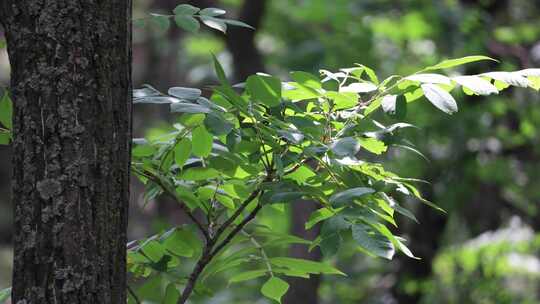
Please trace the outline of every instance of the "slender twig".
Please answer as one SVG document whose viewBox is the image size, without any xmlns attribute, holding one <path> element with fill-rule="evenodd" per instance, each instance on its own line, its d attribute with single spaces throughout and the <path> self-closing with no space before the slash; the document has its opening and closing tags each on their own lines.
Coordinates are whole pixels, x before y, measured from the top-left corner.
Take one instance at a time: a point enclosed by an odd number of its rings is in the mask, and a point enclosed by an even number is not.
<svg viewBox="0 0 540 304">
<path fill-rule="evenodd" d="M 229 244 L 236 235 L 253 219 L 262 208 L 262 204 L 258 204 L 244 219 L 244 220 L 231 231 L 227 235 L 218 245 L 217 242 L 225 230 L 232 225 L 232 224 L 249 204 L 262 193 L 262 190 L 257 189 L 247 198 L 232 216 L 219 227 L 214 236 L 207 241 L 202 254 L 189 277 L 185 287 L 177 304 L 184 304 L 190 296 L 194 289 L 197 280 L 205 268 L 220 251 Z"/>
<path fill-rule="evenodd" d="M 261 191 L 262 190 L 258 189 L 251 193 L 251 194 L 240 206 L 231 217 L 228 218 L 217 230 L 214 237 L 216 239 L 218 239 L 221 235 L 241 214 L 250 203 L 258 196 Z"/>
<path fill-rule="evenodd" d="M 208 230 L 209 235 L 212 239 L 214 236 L 214 229 L 215 221 L 218 217 L 214 214 L 214 210 L 215 212 L 217 208 L 217 202 L 216 204 L 217 199 L 217 195 L 219 190 L 219 188 L 221 181 L 216 182 L 216 186 L 212 199 L 210 200 L 210 204 L 209 209 L 207 214 Z"/>
<path fill-rule="evenodd" d="M 232 239 L 252 220 L 253 220 L 258 213 L 262 208 L 262 205 L 259 203 L 246 217 L 243 221 L 239 224 L 225 237 L 223 241 L 216 246 L 212 253 L 213 257 L 217 254 L 232 241 Z"/>
<path fill-rule="evenodd" d="M 152 173 L 147 171 L 142 172 L 136 168 L 133 168 L 134 171 L 146 177 L 163 189 L 164 192 L 176 201 L 179 201 L 175 194 L 173 194 L 163 182 L 160 178 L 156 176 Z M 198 228 L 203 235 L 207 241 L 211 239 L 207 230 L 201 222 L 195 216 L 184 203 L 179 203 L 180 207 L 184 212 Z"/>
<path fill-rule="evenodd" d="M 268 256 L 265 251 L 263 246 L 250 234 L 244 230 L 241 230 L 242 234 L 249 238 L 254 247 L 260 251 L 261 257 L 265 263 L 266 266 L 270 275 L 270 276 L 274 276 L 273 271 Z"/>
<path fill-rule="evenodd" d="M 199 276 L 200 276 L 204 269 L 212 259 L 213 257 L 211 254 L 212 245 L 209 243 L 207 243 L 204 248 L 201 257 L 198 261 L 189 277 L 185 287 L 180 298 L 177 303 L 180 304 L 184 304 L 188 299 L 195 288 L 195 284 Z"/>
<path fill-rule="evenodd" d="M 138 297 L 135 292 L 131 287 L 132 286 L 127 285 L 127 289 L 130 294 L 134 300 L 136 304 L 140 304 L 142 303 Z"/>
</svg>

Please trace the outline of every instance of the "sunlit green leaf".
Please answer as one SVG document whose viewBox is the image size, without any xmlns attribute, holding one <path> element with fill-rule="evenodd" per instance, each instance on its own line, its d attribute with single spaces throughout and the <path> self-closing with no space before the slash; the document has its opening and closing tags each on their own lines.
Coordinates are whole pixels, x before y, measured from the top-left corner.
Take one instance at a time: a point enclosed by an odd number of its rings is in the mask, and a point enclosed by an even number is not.
<svg viewBox="0 0 540 304">
<path fill-rule="evenodd" d="M 204 157 L 209 156 L 212 150 L 213 138 L 211 134 L 207 131 L 205 127 L 201 125 L 193 130 L 192 135 L 192 151 L 195 156 Z"/>
<path fill-rule="evenodd" d="M 381 141 L 374 138 L 360 138 L 359 140 L 362 148 L 363 148 L 375 154 L 379 155 L 387 151 L 387 146 Z"/>
<path fill-rule="evenodd" d="M 313 261 L 309 260 L 293 258 L 285 257 L 270 258 L 271 265 L 272 264 L 279 267 L 284 267 L 289 268 L 293 270 L 302 271 L 307 273 L 318 274 L 332 274 L 345 275 L 345 274 L 332 266 L 322 262 Z"/>
<path fill-rule="evenodd" d="M 13 107 L 11 99 L 10 100 L 9 96 L 6 92 L 0 101 L 0 123 L 5 127 L 8 129 L 12 130 L 12 125 Z"/>
<path fill-rule="evenodd" d="M 185 241 L 185 233 L 178 229 L 174 229 L 166 238 L 163 243 L 163 244 L 167 251 L 175 255 L 185 257 L 192 257 L 194 253 L 194 249 L 191 246 L 191 244 Z"/>
<path fill-rule="evenodd" d="M 261 293 L 268 298 L 269 298 L 276 301 L 276 302 L 281 303 L 281 299 L 284 294 L 285 296 L 285 294 L 289 288 L 289 284 L 283 280 L 277 277 L 273 276 L 268 279 L 268 280 L 262 287 L 261 289 Z"/>
<path fill-rule="evenodd" d="M 266 269 L 262 269 L 260 270 L 256 270 L 248 271 L 237 274 L 233 276 L 229 279 L 229 284 L 234 283 L 236 283 L 250 280 L 258 278 L 263 276 L 267 274 L 268 270 Z"/>
<path fill-rule="evenodd" d="M 498 92 L 497 88 L 489 82 L 477 76 L 458 76 L 451 79 L 456 82 L 466 88 L 467 88 L 476 94 L 480 95 L 484 95 L 497 94 Z"/>
<path fill-rule="evenodd" d="M 162 303 L 165 304 L 176 304 L 180 296 L 178 289 L 174 283 L 170 283 L 167 287 L 165 292 L 165 296 Z"/>
<path fill-rule="evenodd" d="M 200 167 L 198 168 L 190 168 L 185 170 L 181 173 L 180 178 L 185 180 L 198 181 L 216 178 L 220 176 L 220 172 L 212 168 L 206 168 Z"/>
<path fill-rule="evenodd" d="M 291 73 L 291 78 L 296 82 L 304 86 L 309 87 L 315 89 L 321 89 L 322 87 L 321 83 L 318 77 L 315 76 L 309 73 L 304 72 L 300 71 L 296 71 Z"/>
<path fill-rule="evenodd" d="M 468 56 L 460 58 L 455 59 L 451 59 L 445 60 L 433 66 L 428 67 L 424 70 L 426 71 L 443 69 L 450 68 L 462 65 L 469 63 L 486 60 L 497 61 L 497 60 L 491 58 L 486 56 L 477 55 L 475 56 Z"/>
<path fill-rule="evenodd" d="M 190 155 L 192 150 L 192 146 L 191 141 L 189 138 L 183 138 L 177 145 L 175 149 L 175 161 L 178 166 L 181 167 L 183 166 Z"/>
<path fill-rule="evenodd" d="M 458 111 L 457 103 L 453 97 L 449 93 L 438 86 L 433 84 L 423 84 L 421 87 L 427 99 L 436 107 L 440 110 L 448 114 L 452 114 Z"/>
<path fill-rule="evenodd" d="M 216 18 L 208 16 L 201 16 L 200 18 L 203 23 L 209 27 L 215 29 L 224 33 L 226 33 L 227 29 L 227 25 L 223 20 Z"/>
<path fill-rule="evenodd" d="M 246 82 L 246 88 L 250 93 L 254 100 L 264 104 L 271 107 L 276 106 L 280 104 L 281 94 L 281 83 L 279 79 L 270 76 L 258 75 L 249 76 Z"/>
<path fill-rule="evenodd" d="M 224 10 L 219 8 L 215 8 L 209 7 L 210 8 L 205 8 L 200 11 L 199 13 L 200 15 L 211 16 L 213 16 L 211 17 L 223 15 L 227 12 Z"/>
<path fill-rule="evenodd" d="M 352 234 L 354 239 L 364 250 L 377 256 L 382 257 L 388 259 L 392 259 L 395 253 L 395 249 L 393 245 L 390 240 L 389 240 L 381 234 L 373 230 L 362 224 L 357 224 L 352 226 Z"/>
</svg>

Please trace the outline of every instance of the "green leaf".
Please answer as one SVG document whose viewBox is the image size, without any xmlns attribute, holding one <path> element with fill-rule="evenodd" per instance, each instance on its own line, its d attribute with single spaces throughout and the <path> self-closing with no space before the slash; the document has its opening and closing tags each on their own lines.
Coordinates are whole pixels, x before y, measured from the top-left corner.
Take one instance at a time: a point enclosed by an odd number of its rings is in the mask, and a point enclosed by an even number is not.
<svg viewBox="0 0 540 304">
<path fill-rule="evenodd" d="M 177 98 L 165 96 L 148 96 L 144 97 L 138 97 L 133 99 L 133 103 L 136 104 L 144 103 L 147 104 L 170 104 L 175 103 L 180 101 Z"/>
<path fill-rule="evenodd" d="M 291 73 L 291 78 L 296 82 L 304 86 L 315 89 L 322 89 L 322 85 L 319 78 L 309 73 L 300 71 L 296 71 Z"/>
<path fill-rule="evenodd" d="M 199 181 L 211 179 L 216 178 L 220 176 L 220 172 L 212 168 L 209 168 L 199 167 L 197 168 L 191 168 L 184 170 L 180 176 L 180 178 L 184 180 Z"/>
<path fill-rule="evenodd" d="M 356 188 L 352 188 L 338 193 L 331 196 L 329 200 L 331 204 L 337 207 L 340 207 L 346 204 L 351 203 L 356 199 L 375 192 L 375 190 L 371 188 L 363 187 L 358 187 Z"/>
<path fill-rule="evenodd" d="M 266 203 L 271 204 L 282 203 L 286 203 L 293 202 L 299 200 L 305 195 L 308 193 L 298 191 L 288 192 L 280 192 L 274 193 L 276 192 L 268 191 L 261 199 Z"/>
<path fill-rule="evenodd" d="M 481 74 L 481 76 L 485 76 L 501 82 L 503 82 L 509 85 L 525 88 L 529 86 L 529 82 L 527 78 L 523 75 L 518 72 L 491 72 L 487 73 Z"/>
<path fill-rule="evenodd" d="M 378 232 L 368 228 L 362 224 L 357 224 L 352 226 L 352 235 L 354 239 L 358 244 L 361 247 L 368 252 L 380 257 L 385 258 L 390 260 L 395 253 L 395 249 L 391 241 L 384 236 Z"/>
<path fill-rule="evenodd" d="M 288 99 L 292 101 L 298 101 L 317 98 L 321 95 L 315 89 L 307 87 L 297 83 L 293 82 L 289 83 L 288 84 L 288 88 L 283 91 L 283 97 Z"/>
<path fill-rule="evenodd" d="M 192 114 L 203 113 L 210 113 L 212 110 L 209 108 L 198 104 L 188 103 L 177 102 L 175 103 L 171 103 L 170 108 L 172 113 L 188 113 Z"/>
<path fill-rule="evenodd" d="M 156 152 L 155 148 L 149 145 L 135 145 L 132 151 L 132 156 L 135 157 L 147 157 L 152 155 Z"/>
<path fill-rule="evenodd" d="M 366 149 L 367 150 L 372 153 L 379 155 L 387 151 L 387 147 L 384 142 L 374 138 L 360 138 L 359 140 L 362 148 Z"/>
<path fill-rule="evenodd" d="M 438 74 L 414 74 L 412 75 L 404 78 L 411 81 L 413 81 L 422 83 L 441 84 L 451 84 L 451 79 L 446 76 Z"/>
<path fill-rule="evenodd" d="M 332 266 L 322 262 L 318 262 L 309 260 L 301 259 L 286 257 L 276 257 L 269 259 L 270 263 L 276 266 L 280 267 L 284 267 L 288 268 L 292 270 L 301 271 L 306 273 L 317 274 L 330 274 L 345 275 L 345 274 Z"/>
<path fill-rule="evenodd" d="M 200 24 L 198 20 L 193 17 L 189 15 L 175 15 L 174 18 L 176 24 L 183 29 L 190 32 L 195 33 L 200 29 Z"/>
<path fill-rule="evenodd" d="M 226 33 L 227 29 L 227 25 L 226 24 L 223 20 L 212 17 L 206 16 L 201 16 L 200 18 L 203 23 L 209 27 L 215 29 L 224 33 Z"/>
<path fill-rule="evenodd" d="M 338 92 L 330 91 L 325 93 L 325 96 L 330 99 L 333 100 L 334 104 L 334 109 L 337 110 L 348 109 L 358 105 L 359 99 L 359 97 L 357 93 L 349 92 Z"/>
<path fill-rule="evenodd" d="M 167 287 L 165 292 L 165 296 L 163 300 L 162 304 L 176 304 L 179 298 L 180 298 L 180 294 L 175 284 L 174 283 L 170 283 Z"/>
<path fill-rule="evenodd" d="M 258 278 L 263 276 L 267 274 L 268 270 L 266 269 L 262 269 L 260 270 L 256 270 L 248 271 L 237 274 L 233 276 L 229 279 L 229 284 L 241 282 L 250 280 Z"/>
<path fill-rule="evenodd" d="M 332 256 L 336 254 L 342 242 L 341 232 L 349 229 L 351 224 L 341 215 L 336 215 L 325 220 L 321 228 L 320 236 L 319 245 L 324 256 L 328 257 Z M 315 242 L 312 246 L 317 245 Z"/>
<path fill-rule="evenodd" d="M 11 288 L 7 288 L 0 291 L 0 303 L 4 303 L 11 295 Z"/>
<path fill-rule="evenodd" d="M 485 56 L 477 55 L 475 56 L 468 56 L 460 58 L 455 59 L 451 59 L 445 60 L 433 66 L 428 67 L 423 71 L 429 71 L 449 68 L 458 66 L 463 65 L 469 63 L 486 60 L 490 60 L 492 61 L 499 62 L 498 61 L 492 58 Z"/>
<path fill-rule="evenodd" d="M 438 86 L 433 84 L 423 84 L 421 87 L 424 94 L 429 101 L 436 107 L 440 110 L 448 114 L 452 114 L 458 111 L 457 104 L 455 100 L 449 93 Z"/>
<path fill-rule="evenodd" d="M 192 151 L 195 156 L 201 157 L 205 157 L 209 156 L 212 150 L 213 140 L 212 136 L 206 129 L 203 125 L 201 125 L 193 130 L 192 135 Z"/>
<path fill-rule="evenodd" d="M 194 114 L 192 114 L 186 113 L 180 117 L 179 121 L 183 126 L 188 127 L 195 127 L 200 125 L 204 122 L 205 118 L 205 114 L 198 113 Z"/>
<path fill-rule="evenodd" d="M 177 15 L 193 15 L 197 13 L 200 9 L 194 6 L 187 4 L 181 4 L 177 6 L 176 7 L 173 11 L 174 14 Z"/>
<path fill-rule="evenodd" d="M 367 93 L 375 91 L 379 88 L 378 87 L 372 83 L 366 82 L 358 82 L 356 83 L 352 83 L 346 86 L 342 87 L 341 86 L 340 92 L 357 93 Z"/>
<path fill-rule="evenodd" d="M 533 89 L 540 91 L 540 76 L 529 76 L 527 77 L 529 81 L 529 86 Z"/>
<path fill-rule="evenodd" d="M 417 223 L 419 223 L 419 222 L 413 213 L 409 210 L 405 208 L 400 205 L 391 197 L 385 193 L 382 193 L 382 196 L 389 206 L 391 208 L 402 215 L 407 217 Z"/>
<path fill-rule="evenodd" d="M 400 120 L 404 119 L 407 113 L 407 101 L 404 95 L 387 95 L 382 98 L 381 103 L 384 112 L 388 114 L 391 117 L 395 119 Z"/>
<path fill-rule="evenodd" d="M 225 19 L 219 19 L 221 20 L 227 24 L 233 25 L 235 26 L 247 28 L 252 29 L 254 30 L 255 28 L 248 24 L 237 20 Z"/>
<path fill-rule="evenodd" d="M 215 71 L 218 78 L 218 79 L 222 85 L 225 85 L 230 86 L 230 84 L 228 80 L 227 79 L 226 75 L 222 66 L 215 55 L 213 53 L 212 56 L 214 64 Z"/>
<path fill-rule="evenodd" d="M 378 78 L 374 70 L 369 67 L 365 66 L 366 65 L 357 64 L 368 76 L 368 77 L 373 83 L 378 84 L 379 82 Z M 354 72 L 353 73 L 354 75 Z"/>
<path fill-rule="evenodd" d="M 341 210 L 341 208 L 334 211 L 329 209 L 330 208 L 322 208 L 313 212 L 310 216 L 308 220 L 305 224 L 305 228 L 306 230 L 310 229 L 318 223 L 329 218 L 333 216 Z"/>
<path fill-rule="evenodd" d="M 142 252 L 151 260 L 156 263 L 160 261 L 162 259 L 166 252 L 165 251 L 165 247 L 161 244 L 155 240 L 151 240 L 153 241 L 146 242 L 142 248 Z"/>
<path fill-rule="evenodd" d="M 347 137 L 339 139 L 338 140 L 331 144 L 330 149 L 338 156 L 354 156 L 360 150 L 361 146 L 359 140 L 355 138 L 351 137 Z"/>
<path fill-rule="evenodd" d="M 275 77 L 263 75 L 253 75 L 247 78 L 246 87 L 255 101 L 259 102 L 271 107 L 280 105 L 281 93 L 281 81 Z"/>
<path fill-rule="evenodd" d="M 9 97 L 8 93 L 6 92 L 0 101 L 0 123 L 7 128 L 11 130 L 12 128 L 12 124 L 13 106 L 10 98 Z"/>
<path fill-rule="evenodd" d="M 175 150 L 175 161 L 176 163 L 180 168 L 184 166 L 185 163 L 191 154 L 192 148 L 191 140 L 188 138 L 184 138 L 176 145 Z"/>
<path fill-rule="evenodd" d="M 215 8 L 209 7 L 210 8 L 205 8 L 200 11 L 199 14 L 201 15 L 214 17 L 215 16 L 217 16 L 223 15 L 227 12 L 224 10 L 219 8 Z"/>
<path fill-rule="evenodd" d="M 6 132 L 0 131 L 0 145 L 8 145 L 10 142 L 11 138 L 11 134 L 10 132 Z"/>
<path fill-rule="evenodd" d="M 170 20 L 168 16 L 157 14 L 151 14 L 152 18 L 150 19 L 153 25 L 158 29 L 162 31 L 165 31 L 169 29 L 170 25 Z"/>
<path fill-rule="evenodd" d="M 283 295 L 285 295 L 287 291 L 289 288 L 289 284 L 285 281 L 277 277 L 273 276 L 268 279 L 268 281 L 262 286 L 261 291 L 261 293 L 268 298 L 269 298 L 278 302 L 279 303 L 281 303 L 281 299 Z"/>
<path fill-rule="evenodd" d="M 485 80 L 480 77 L 476 76 L 458 76 L 452 78 L 455 82 L 470 90 L 476 94 L 480 95 L 484 95 L 497 94 L 498 92 L 497 88 L 488 81 Z"/>
<path fill-rule="evenodd" d="M 204 122 L 205 126 L 206 127 L 208 131 L 217 136 L 224 135 L 226 135 L 231 132 L 234 126 L 233 124 L 226 120 L 223 116 L 214 114 L 215 113 L 210 113 L 206 118 Z"/>
<path fill-rule="evenodd" d="M 194 250 L 189 243 L 184 240 L 185 232 L 177 229 L 173 229 L 175 230 L 167 236 L 163 243 L 167 251 L 177 256 L 188 257 L 192 257 L 194 253 Z"/>
</svg>

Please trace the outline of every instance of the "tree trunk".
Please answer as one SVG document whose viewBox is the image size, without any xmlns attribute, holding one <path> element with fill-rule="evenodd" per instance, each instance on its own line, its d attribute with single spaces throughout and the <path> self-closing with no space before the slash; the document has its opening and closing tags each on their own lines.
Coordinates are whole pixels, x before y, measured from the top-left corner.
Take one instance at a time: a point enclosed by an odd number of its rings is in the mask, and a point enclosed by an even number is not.
<svg viewBox="0 0 540 304">
<path fill-rule="evenodd" d="M 1 0 L 0 5 L 0 18 L 5 30 L 11 67 L 11 90 L 14 103 L 13 179 L 14 225 L 14 262 L 12 302 L 19 304 L 53 303 L 58 304 L 96 303 L 105 304 L 126 303 L 126 235 L 129 194 L 129 172 L 131 129 L 131 0 Z"/>
</svg>

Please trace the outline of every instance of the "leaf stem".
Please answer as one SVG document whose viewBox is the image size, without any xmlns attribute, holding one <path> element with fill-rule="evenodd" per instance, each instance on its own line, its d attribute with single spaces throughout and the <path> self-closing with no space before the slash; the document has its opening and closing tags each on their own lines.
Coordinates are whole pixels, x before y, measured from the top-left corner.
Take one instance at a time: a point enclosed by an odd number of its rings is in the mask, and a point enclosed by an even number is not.
<svg viewBox="0 0 540 304">
<path fill-rule="evenodd" d="M 260 251 L 261 257 L 264 261 L 269 272 L 270 276 L 274 276 L 273 270 L 266 252 L 261 244 L 250 234 L 244 230 L 241 230 L 242 234 L 249 238 L 254 247 Z"/>
<path fill-rule="evenodd" d="M 156 184 L 161 187 L 164 192 L 176 201 L 179 201 L 174 192 L 169 189 L 161 179 L 161 178 L 148 171 L 143 171 L 145 172 L 139 170 L 135 167 L 132 169 L 137 173 L 146 177 Z M 204 226 L 195 216 L 184 203 L 179 203 L 180 207 L 188 216 L 191 220 L 196 225 L 207 241 L 207 242 L 211 239 L 207 229 L 204 228 Z"/>
</svg>

